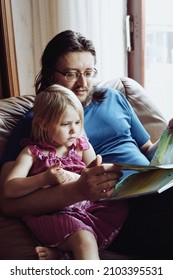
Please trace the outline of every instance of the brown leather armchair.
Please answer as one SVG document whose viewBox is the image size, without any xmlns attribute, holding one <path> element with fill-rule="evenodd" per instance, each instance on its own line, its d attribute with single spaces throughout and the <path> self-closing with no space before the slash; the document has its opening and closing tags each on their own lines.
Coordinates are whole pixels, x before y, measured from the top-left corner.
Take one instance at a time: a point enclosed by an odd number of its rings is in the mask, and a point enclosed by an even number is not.
<svg viewBox="0 0 173 280">
<path fill-rule="evenodd" d="M 143 87 L 141 87 L 138 83 L 131 79 L 126 77 L 119 78 L 108 81 L 104 81 L 97 83 L 97 86 L 102 87 L 111 87 L 116 89 L 123 93 L 129 101 L 146 129 L 149 133 L 153 142 L 157 140 L 167 125 L 166 121 L 162 115 L 149 98 Z M 31 259 L 37 259 L 34 249 L 36 244 L 34 238 L 29 230 L 20 219 L 14 218 L 7 218 L 0 214 L 0 259 L 24 259 L 22 260 Z M 0 100 L 0 157 L 2 156 L 12 129 L 20 118 L 28 109 L 32 107 L 35 97 L 30 95 L 8 98 Z M 121 256 L 111 255 L 107 255 L 108 258 L 121 258 Z"/>
</svg>

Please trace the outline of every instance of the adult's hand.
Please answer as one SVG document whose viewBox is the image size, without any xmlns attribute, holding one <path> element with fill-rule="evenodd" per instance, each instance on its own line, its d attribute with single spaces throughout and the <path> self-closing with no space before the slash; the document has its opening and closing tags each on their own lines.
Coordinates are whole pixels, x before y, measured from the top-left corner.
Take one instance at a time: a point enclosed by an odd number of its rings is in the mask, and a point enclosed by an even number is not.
<svg viewBox="0 0 173 280">
<path fill-rule="evenodd" d="M 88 166 L 88 168 L 89 168 L 100 165 L 102 163 L 102 159 L 101 155 L 98 154 L 98 156 L 97 154 L 95 160 L 91 162 Z"/>
<path fill-rule="evenodd" d="M 68 171 L 61 168 L 61 164 L 59 163 L 57 163 L 44 172 L 45 179 L 45 183 L 46 181 L 48 185 L 53 185 L 58 184 L 56 185 L 63 184 L 69 182 L 73 182 L 78 180 L 80 176 L 80 175 L 73 172 Z M 91 163 L 90 164 L 88 167 L 93 167 L 101 164 L 102 160 L 102 157 L 99 155 L 97 155 L 95 160 Z"/>
<path fill-rule="evenodd" d="M 78 189 L 81 194 L 83 198 L 84 201 L 85 199 L 94 201 L 102 198 L 106 198 L 110 197 L 113 193 L 115 184 L 118 182 L 119 178 L 121 175 L 121 171 L 117 169 L 117 168 L 114 164 L 110 163 L 101 164 L 102 160 L 101 156 L 99 154 L 94 161 L 86 168 L 82 171 L 81 177 L 79 178 L 77 182 L 78 186 Z"/>
</svg>

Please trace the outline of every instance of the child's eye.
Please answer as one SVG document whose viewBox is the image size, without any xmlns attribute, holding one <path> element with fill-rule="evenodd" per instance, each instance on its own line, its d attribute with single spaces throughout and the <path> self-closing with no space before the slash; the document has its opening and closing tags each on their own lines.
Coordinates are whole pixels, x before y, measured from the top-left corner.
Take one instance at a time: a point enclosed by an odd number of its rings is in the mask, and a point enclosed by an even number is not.
<svg viewBox="0 0 173 280">
<path fill-rule="evenodd" d="M 80 124 L 81 123 L 79 119 L 77 122 L 76 120 L 76 124 Z"/>
<path fill-rule="evenodd" d="M 61 126 L 68 126 L 70 124 L 68 123 L 62 123 Z"/>
</svg>

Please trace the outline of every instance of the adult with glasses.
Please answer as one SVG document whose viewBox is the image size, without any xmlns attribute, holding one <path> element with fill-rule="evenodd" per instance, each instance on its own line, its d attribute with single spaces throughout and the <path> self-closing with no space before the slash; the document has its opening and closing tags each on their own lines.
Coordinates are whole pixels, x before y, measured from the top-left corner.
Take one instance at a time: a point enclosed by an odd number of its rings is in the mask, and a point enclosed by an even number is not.
<svg viewBox="0 0 173 280">
<path fill-rule="evenodd" d="M 81 75 L 85 75 L 83 76 L 87 79 L 95 78 L 97 74 L 97 70 L 95 68 L 91 70 L 86 70 L 86 71 L 82 73 L 83 72 L 74 71 L 66 72 L 64 73 L 56 69 L 54 70 L 58 73 L 62 74 L 65 78 L 66 81 L 72 82 L 76 82 Z"/>
<path fill-rule="evenodd" d="M 81 176 L 77 181 L 37 191 L 33 194 L 10 201 L 3 197 L 1 207 L 3 212 L 9 215 L 23 216 L 28 213 L 36 215 L 40 215 L 53 212 L 63 207 L 68 206 L 82 200 L 91 200 L 95 201 L 102 198 L 106 198 L 111 196 L 113 192 L 113 186 L 118 182 L 119 178 L 127 175 L 127 173 L 120 174 L 110 162 L 115 162 L 148 165 L 150 157 L 157 145 L 153 145 L 148 134 L 144 128 L 130 105 L 124 96 L 115 90 L 106 88 L 98 88 L 94 87 L 94 78 L 98 72 L 95 68 L 96 62 L 96 52 L 92 42 L 79 33 L 68 30 L 55 36 L 48 44 L 43 53 L 41 61 L 42 65 L 40 73 L 37 75 L 35 83 L 36 94 L 38 94 L 51 85 L 56 83 L 66 87 L 72 90 L 80 100 L 84 108 L 84 114 L 85 120 L 84 124 L 85 130 L 90 141 L 95 150 L 96 154 L 100 154 L 104 163 L 101 165 L 101 157 L 98 156 L 93 166 L 84 170 Z M 120 253 L 132 254 L 136 254 L 144 256 L 163 257 L 164 249 L 168 258 L 168 249 L 172 243 L 173 233 L 173 224 L 170 218 L 173 214 L 172 199 L 172 192 L 171 190 L 162 195 L 135 199 L 129 201 L 130 210 L 129 215 L 118 237 L 112 245 L 110 249 L 115 250 Z M 2 171 L 2 181 L 6 175 L 11 165 L 16 158 L 20 150 L 18 148 L 21 139 L 28 137 L 33 114 L 31 109 L 19 122 L 14 131 L 7 147 L 4 157 L 4 165 Z M 41 201 L 45 201 L 44 206 Z M 109 191 L 104 192 L 105 188 Z"/>
</svg>

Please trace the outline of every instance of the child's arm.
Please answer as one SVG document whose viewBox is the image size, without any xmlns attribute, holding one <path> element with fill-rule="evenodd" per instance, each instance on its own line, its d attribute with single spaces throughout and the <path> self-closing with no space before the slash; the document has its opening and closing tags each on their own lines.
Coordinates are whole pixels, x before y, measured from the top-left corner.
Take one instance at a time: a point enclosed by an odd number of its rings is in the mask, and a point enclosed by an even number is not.
<svg viewBox="0 0 173 280">
<path fill-rule="evenodd" d="M 26 195 L 35 191 L 47 185 L 54 184 L 57 182 L 56 170 L 57 168 L 56 166 L 52 167 L 46 171 L 41 173 L 37 175 L 27 177 L 28 174 L 31 167 L 33 163 L 34 159 L 31 152 L 29 148 L 25 147 L 22 151 L 17 158 L 8 175 L 3 185 L 5 197 L 20 197 Z"/>
<path fill-rule="evenodd" d="M 89 142 L 89 149 L 83 151 L 83 155 L 82 156 L 83 162 L 87 165 L 89 165 L 94 159 L 95 161 L 96 156 L 95 152 L 91 144 Z"/>
</svg>

